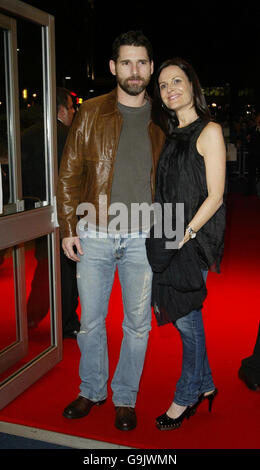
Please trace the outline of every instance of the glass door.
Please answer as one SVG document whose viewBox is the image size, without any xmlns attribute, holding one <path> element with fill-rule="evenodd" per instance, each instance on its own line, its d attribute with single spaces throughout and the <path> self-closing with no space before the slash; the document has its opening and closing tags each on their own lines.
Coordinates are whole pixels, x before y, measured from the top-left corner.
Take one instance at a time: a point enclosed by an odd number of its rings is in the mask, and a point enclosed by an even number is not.
<svg viewBox="0 0 260 470">
<path fill-rule="evenodd" d="M 0 409 L 5 406 L 56 364 L 62 358 L 62 339 L 60 285 L 59 232 L 56 220 L 55 189 L 57 177 L 56 119 L 54 17 L 22 2 L 14 0 L 0 0 L 0 293 L 1 297 L 0 316 Z"/>
</svg>

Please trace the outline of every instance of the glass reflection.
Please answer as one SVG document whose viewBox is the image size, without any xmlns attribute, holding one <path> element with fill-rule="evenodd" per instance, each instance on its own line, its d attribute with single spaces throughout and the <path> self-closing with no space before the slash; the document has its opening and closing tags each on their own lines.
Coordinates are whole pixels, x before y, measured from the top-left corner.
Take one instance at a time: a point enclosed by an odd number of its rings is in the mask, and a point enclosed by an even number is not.
<svg viewBox="0 0 260 470">
<path fill-rule="evenodd" d="M 7 32 L 3 30 L 0 30 L 0 65 L 1 63 L 0 72 L 0 215 L 4 215 L 12 211 L 8 211 L 8 204 L 11 204 L 10 185 L 10 178 L 8 152 L 7 124 L 7 108 L 6 85 L 5 79 L 6 75 L 5 50 L 5 36 Z"/>
<path fill-rule="evenodd" d="M 7 379 L 11 375 L 27 365 L 31 361 L 35 359 L 45 351 L 52 346 L 51 333 L 49 283 L 49 263 L 48 256 L 47 235 L 24 244 L 26 292 L 27 314 L 28 347 L 27 353 L 24 357 L 20 357 L 16 363 L 0 374 L 0 383 Z M 2 325 L 5 325 L 5 331 L 3 335 L 7 340 L 1 339 L 1 350 L 3 350 L 2 346 L 10 346 L 13 341 L 16 341 L 16 323 L 14 303 L 10 302 L 11 297 L 7 297 L 7 292 L 11 292 L 13 280 L 13 274 L 9 265 L 11 263 L 7 253 L 4 258 L 4 264 L 0 266 L 1 282 L 1 290 L 3 285 L 2 297 L 5 301 L 8 308 L 4 310 L 5 315 L 1 315 L 1 324 L 0 328 L 2 331 Z M 26 315 L 26 311 L 21 314 Z M 4 354 L 8 354 L 7 350 Z"/>
<path fill-rule="evenodd" d="M 42 39 L 41 26 L 22 20 L 17 20 L 18 69 L 20 104 L 21 146 L 22 189 L 25 210 L 41 207 L 46 199 L 46 178 L 44 124 L 43 103 L 43 74 L 42 51 Z"/>
<path fill-rule="evenodd" d="M 0 352 L 14 343 L 17 339 L 16 315 L 15 308 L 15 294 L 14 279 L 13 275 L 14 273 L 13 264 L 12 249 L 0 250 L 0 289 L 1 305 L 0 328 Z"/>
<path fill-rule="evenodd" d="M 50 312 L 49 281 L 49 267 L 48 254 L 47 235 L 36 239 L 32 242 L 25 243 L 25 262 L 26 284 L 27 312 L 27 316 L 29 339 L 29 350 L 31 354 L 38 355 L 49 347 L 51 346 Z"/>
<path fill-rule="evenodd" d="M 45 236 L 36 239 L 32 242 L 27 243 L 25 254 L 26 275 L 27 303 L 27 317 L 29 330 L 34 330 L 38 328 L 40 324 L 48 318 L 48 324 L 49 322 L 49 284 L 48 261 L 48 256 L 47 237 Z"/>
</svg>

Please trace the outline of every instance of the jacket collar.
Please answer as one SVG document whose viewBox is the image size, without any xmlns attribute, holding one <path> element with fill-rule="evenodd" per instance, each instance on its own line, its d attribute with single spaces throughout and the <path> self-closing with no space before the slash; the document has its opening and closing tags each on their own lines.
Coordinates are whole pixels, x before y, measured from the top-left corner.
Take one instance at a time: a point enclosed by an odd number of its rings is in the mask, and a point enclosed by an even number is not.
<svg viewBox="0 0 260 470">
<path fill-rule="evenodd" d="M 116 88 L 111 91 L 111 92 L 106 95 L 105 94 L 105 99 L 103 101 L 101 106 L 100 111 L 102 115 L 108 115 L 113 113 L 118 112 L 117 103 L 117 90 Z"/>
<path fill-rule="evenodd" d="M 117 97 L 117 88 L 116 88 L 106 95 L 104 100 L 101 106 L 100 110 L 102 115 L 107 115 L 112 114 L 116 112 L 120 112 L 118 111 L 117 102 L 118 102 Z M 151 102 L 151 101 L 150 97 L 148 95 L 146 91 L 145 98 Z"/>
</svg>

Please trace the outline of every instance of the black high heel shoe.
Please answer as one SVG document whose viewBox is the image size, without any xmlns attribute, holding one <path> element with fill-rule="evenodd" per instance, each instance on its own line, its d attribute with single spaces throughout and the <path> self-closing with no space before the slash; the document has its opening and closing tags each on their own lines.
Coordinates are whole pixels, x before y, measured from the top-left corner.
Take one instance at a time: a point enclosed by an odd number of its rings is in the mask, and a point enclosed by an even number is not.
<svg viewBox="0 0 260 470">
<path fill-rule="evenodd" d="M 212 408 L 213 402 L 215 398 L 218 393 L 218 389 L 215 389 L 214 391 L 207 395 L 204 394 L 204 393 L 199 396 L 199 403 L 207 399 L 208 401 L 208 411 L 211 412 Z"/>
<path fill-rule="evenodd" d="M 175 418 L 171 418 L 165 413 L 156 418 L 156 427 L 160 430 L 171 430 L 179 428 L 185 418 L 188 419 L 196 413 L 197 408 L 199 404 L 198 400 L 194 405 L 188 406 L 179 417 Z"/>
</svg>

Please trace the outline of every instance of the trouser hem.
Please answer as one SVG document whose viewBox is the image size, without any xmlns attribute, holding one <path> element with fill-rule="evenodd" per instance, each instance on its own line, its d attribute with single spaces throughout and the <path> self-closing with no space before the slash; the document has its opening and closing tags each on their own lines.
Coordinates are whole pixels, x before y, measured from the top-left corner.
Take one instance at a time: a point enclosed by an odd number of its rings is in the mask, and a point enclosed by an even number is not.
<svg viewBox="0 0 260 470">
<path fill-rule="evenodd" d="M 80 392 L 78 396 L 78 397 L 82 397 L 87 399 L 93 402 L 99 402 L 107 399 L 107 396 L 105 396 L 102 398 L 94 398 L 89 396 L 85 396 L 87 395 Z"/>
<path fill-rule="evenodd" d="M 117 408 L 118 407 L 126 407 L 135 408 L 135 403 L 134 405 L 132 404 L 120 404 L 122 403 L 116 404 L 114 402 L 114 406 Z"/>
</svg>

